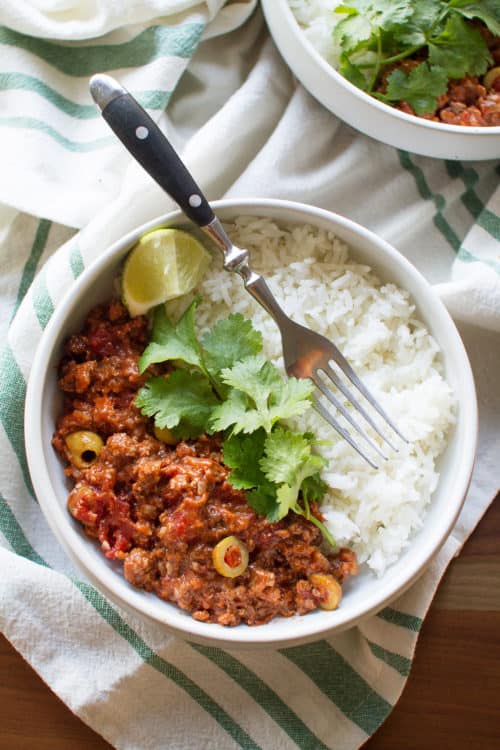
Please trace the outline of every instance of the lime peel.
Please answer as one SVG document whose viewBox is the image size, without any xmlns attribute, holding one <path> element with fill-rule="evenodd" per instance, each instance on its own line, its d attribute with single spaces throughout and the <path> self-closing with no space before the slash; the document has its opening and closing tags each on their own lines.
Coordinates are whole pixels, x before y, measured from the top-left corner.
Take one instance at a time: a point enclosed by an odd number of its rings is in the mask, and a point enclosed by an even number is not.
<svg viewBox="0 0 500 750">
<path fill-rule="evenodd" d="M 201 243 L 186 231 L 171 228 L 159 228 L 151 231 L 142 236 L 129 254 L 125 262 L 121 282 L 122 300 L 132 317 L 144 314 L 155 306 L 188 294 L 201 280 L 210 262 L 210 256 Z"/>
</svg>

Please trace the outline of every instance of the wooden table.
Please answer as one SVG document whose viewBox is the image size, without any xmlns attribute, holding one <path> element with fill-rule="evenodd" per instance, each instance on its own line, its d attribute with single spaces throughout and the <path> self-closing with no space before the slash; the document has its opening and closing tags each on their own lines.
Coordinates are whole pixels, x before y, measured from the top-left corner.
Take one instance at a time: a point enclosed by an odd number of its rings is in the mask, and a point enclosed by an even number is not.
<svg viewBox="0 0 500 750">
<path fill-rule="evenodd" d="M 466 750 L 500 750 L 500 499 L 499 495 L 458 558 L 451 564 L 423 626 L 412 671 L 402 698 L 386 722 L 366 744 L 364 750 Z M 0 646 L 0 750 L 108 750 L 111 746 L 86 726 L 68 710 L 6 641 L 2 637 Z"/>
</svg>

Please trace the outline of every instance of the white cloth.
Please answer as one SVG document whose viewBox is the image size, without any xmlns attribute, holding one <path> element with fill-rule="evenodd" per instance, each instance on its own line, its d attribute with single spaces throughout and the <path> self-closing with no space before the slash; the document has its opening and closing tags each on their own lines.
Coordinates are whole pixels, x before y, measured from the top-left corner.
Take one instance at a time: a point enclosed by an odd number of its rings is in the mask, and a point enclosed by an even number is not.
<svg viewBox="0 0 500 750">
<path fill-rule="evenodd" d="M 0 162 L 9 179 L 0 180 L 0 201 L 32 214 L 44 217 L 68 226 L 82 227 L 115 198 L 121 187 L 126 163 L 121 144 L 114 138 L 89 93 L 89 77 L 96 72 L 106 72 L 119 78 L 122 84 L 133 93 L 155 121 L 159 120 L 203 34 L 212 37 L 235 28 L 245 20 L 255 7 L 257 0 L 233 1 L 220 10 L 225 0 L 210 0 L 202 3 L 191 0 L 152 0 L 148 2 L 108 1 L 30 3 L 13 0 L 0 6 L 0 47 Z"/>
<path fill-rule="evenodd" d="M 404 687 L 421 623 L 448 562 L 459 550 L 499 488 L 500 393 L 495 380 L 500 367 L 500 309 L 495 259 L 498 255 L 497 163 L 450 164 L 405 154 L 366 138 L 338 121 L 295 83 L 265 33 L 258 15 L 225 38 L 202 43 L 170 102 L 164 125 L 209 198 L 263 196 L 294 199 L 326 207 L 366 225 L 399 248 L 434 284 L 457 317 L 476 377 L 480 411 L 480 431 L 477 463 L 469 495 L 453 534 L 417 584 L 396 602 L 357 628 L 314 645 L 278 651 L 228 653 L 187 644 L 107 603 L 77 573 L 57 545 L 27 487 L 18 417 L 35 344 L 50 313 L 76 274 L 113 241 L 132 228 L 173 208 L 170 200 L 123 151 L 117 157 L 113 196 L 75 237 L 70 229 L 3 209 L 1 297 L 6 320 L 19 301 L 36 266 L 43 267 L 15 317 L 0 365 L 0 453 L 3 457 L 0 476 L 0 627 L 10 640 L 70 708 L 120 750 L 222 748 L 262 748 L 266 750 L 301 748 L 352 750 L 360 746 L 388 714 Z M 7 194 L 5 173 L 0 176 L 0 190 Z"/>
<path fill-rule="evenodd" d="M 50 39 L 76 40 L 100 37 L 118 28 L 145 23 L 196 9 L 201 13 L 207 13 L 207 20 L 212 20 L 223 4 L 225 0 L 139 0 L 135 3 L 128 0 L 3 0 L 0 9 L 0 23 L 23 34 Z"/>
</svg>

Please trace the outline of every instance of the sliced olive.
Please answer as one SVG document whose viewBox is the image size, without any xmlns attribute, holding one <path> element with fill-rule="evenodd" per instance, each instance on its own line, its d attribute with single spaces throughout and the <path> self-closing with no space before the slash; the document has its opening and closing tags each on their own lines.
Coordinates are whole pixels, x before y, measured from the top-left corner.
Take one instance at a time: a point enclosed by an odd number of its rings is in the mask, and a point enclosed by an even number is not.
<svg viewBox="0 0 500 750">
<path fill-rule="evenodd" d="M 483 79 L 483 84 L 488 90 L 494 87 L 494 83 L 496 79 L 500 77 L 500 66 L 496 66 L 488 71 L 485 75 Z"/>
<path fill-rule="evenodd" d="M 94 432 L 85 430 L 80 430 L 67 435 L 65 441 L 71 455 L 72 460 L 75 466 L 80 469 L 85 469 L 92 465 L 100 453 L 104 444 L 100 436 Z"/>
<path fill-rule="evenodd" d="M 337 608 L 341 600 L 342 594 L 342 589 L 338 581 L 331 575 L 316 573 L 309 576 L 309 581 L 312 585 L 314 589 L 318 591 L 319 595 L 319 608 L 326 610 L 333 610 Z"/>
<path fill-rule="evenodd" d="M 213 563 L 217 572 L 225 577 L 232 578 L 239 576 L 245 571 L 248 565 L 249 555 L 247 547 L 236 536 L 228 536 L 221 540 L 214 548 L 212 553 Z"/>
</svg>

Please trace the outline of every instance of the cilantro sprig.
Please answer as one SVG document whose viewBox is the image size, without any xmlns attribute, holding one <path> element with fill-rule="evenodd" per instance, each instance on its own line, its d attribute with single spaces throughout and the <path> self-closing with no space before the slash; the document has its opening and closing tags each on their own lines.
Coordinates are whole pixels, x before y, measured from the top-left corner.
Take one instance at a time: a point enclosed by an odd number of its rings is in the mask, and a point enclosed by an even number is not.
<svg viewBox="0 0 500 750">
<path fill-rule="evenodd" d="M 301 434 L 295 433 L 283 426 L 278 426 L 270 433 L 266 434 L 262 428 L 253 433 L 233 435 L 224 442 L 223 453 L 225 464 L 231 468 L 230 481 L 236 488 L 246 489 L 248 502 L 253 509 L 273 522 L 281 520 L 291 511 L 303 516 L 319 527 L 327 541 L 334 547 L 335 542 L 326 528 L 311 512 L 310 501 L 320 501 L 327 488 L 320 475 L 320 471 L 326 464 L 325 459 L 311 452 L 315 442 L 313 436 L 307 433 Z"/>
<path fill-rule="evenodd" d="M 139 360 L 139 369 L 142 374 L 152 365 L 169 361 L 173 368 L 167 375 L 151 377 L 139 391 L 135 403 L 144 415 L 154 418 L 157 428 L 168 428 L 180 439 L 196 438 L 205 433 L 223 432 L 223 460 L 230 470 L 229 481 L 236 489 L 245 489 L 249 506 L 272 522 L 281 520 L 291 511 L 303 516 L 320 528 L 325 538 L 333 547 L 334 541 L 328 531 L 311 511 L 310 502 L 321 500 L 326 490 L 326 485 L 319 475 L 326 461 L 312 451 L 316 442 L 310 433 L 294 433 L 282 421 L 302 414 L 310 408 L 313 385 L 309 380 L 283 377 L 275 366 L 262 355 L 262 335 L 241 314 L 233 314 L 215 324 L 200 340 L 195 329 L 195 312 L 200 299 L 195 299 L 176 324 L 170 321 L 163 306 L 155 308 L 151 340 Z"/>
<path fill-rule="evenodd" d="M 340 72 L 354 84 L 387 103 L 407 102 L 418 115 L 430 114 L 436 109 L 439 97 L 446 92 L 450 80 L 459 79 L 467 75 L 479 76 L 484 74 L 493 62 L 486 40 L 477 27 L 469 22 L 475 19 L 481 22 L 496 36 L 500 35 L 500 0 L 480 0 L 476 3 L 463 0 L 351 0 L 335 7 L 335 12 L 344 16 L 334 29 L 334 38 L 340 50 Z M 382 75 L 391 67 L 408 57 L 417 64 L 408 70 L 397 67 L 386 75 L 387 85 L 383 91 L 379 91 Z"/>
</svg>

